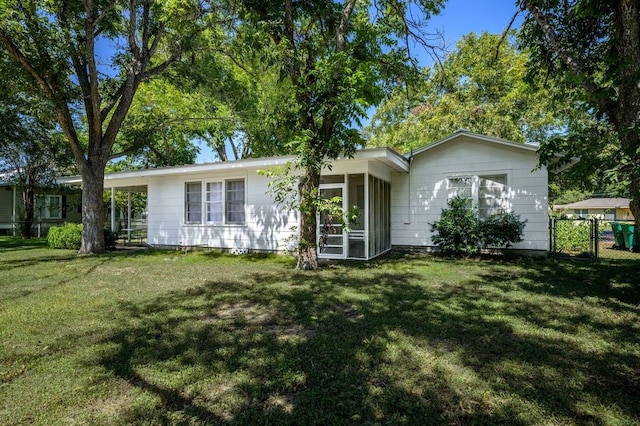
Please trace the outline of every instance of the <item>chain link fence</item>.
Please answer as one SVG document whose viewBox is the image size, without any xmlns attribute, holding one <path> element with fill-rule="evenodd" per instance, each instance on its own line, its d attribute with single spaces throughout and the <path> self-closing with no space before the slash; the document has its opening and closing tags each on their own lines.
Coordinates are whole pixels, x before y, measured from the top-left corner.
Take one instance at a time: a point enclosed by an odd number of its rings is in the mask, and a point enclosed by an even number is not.
<svg viewBox="0 0 640 426">
<path fill-rule="evenodd" d="M 50 227 L 58 225 L 58 223 L 48 223 L 37 221 L 33 221 L 31 225 L 31 233 L 32 237 L 40 238 L 46 236 Z M 9 235 L 16 236 L 20 235 L 20 231 L 22 226 L 24 222 L 17 221 L 15 222 L 0 222 L 0 235 Z"/>
<path fill-rule="evenodd" d="M 563 257 L 593 259 L 617 259 L 636 260 L 640 261 L 640 236 L 637 228 L 633 222 L 621 222 L 611 221 L 595 218 L 551 218 L 549 224 L 550 254 L 557 257 Z"/>
</svg>

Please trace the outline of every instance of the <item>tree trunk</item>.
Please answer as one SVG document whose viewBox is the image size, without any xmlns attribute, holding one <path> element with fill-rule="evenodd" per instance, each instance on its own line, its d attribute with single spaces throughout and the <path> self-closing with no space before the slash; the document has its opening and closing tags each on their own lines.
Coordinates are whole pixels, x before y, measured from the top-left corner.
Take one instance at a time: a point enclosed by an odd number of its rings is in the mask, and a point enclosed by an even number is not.
<svg viewBox="0 0 640 426">
<path fill-rule="evenodd" d="M 622 150 L 629 158 L 629 162 L 626 166 L 629 170 L 630 209 L 635 219 L 636 226 L 640 226 L 640 21 L 640 3 L 636 0 L 620 0 L 617 4 L 616 24 L 617 28 L 616 39 L 616 49 L 621 62 L 620 70 L 617 106 L 613 116 L 615 120 L 613 124 L 616 128 L 620 141 Z"/>
<path fill-rule="evenodd" d="M 298 250 L 298 256 L 297 269 L 306 270 L 314 270 L 318 268 L 318 263 L 316 234 L 317 220 L 317 201 L 320 178 L 320 170 L 314 167 L 308 167 L 303 180 L 299 187 L 301 200 L 300 205 L 301 220 L 300 239 L 300 244 Z"/>
<path fill-rule="evenodd" d="M 105 218 L 103 198 L 104 184 L 104 173 L 105 165 L 101 163 L 90 163 L 90 167 L 82 171 L 82 179 L 83 183 L 82 192 L 82 215 L 83 229 L 80 253 L 89 254 L 105 253 L 104 228 Z"/>
<path fill-rule="evenodd" d="M 24 220 L 20 224 L 19 228 L 21 238 L 28 239 L 32 238 L 32 227 L 34 220 L 34 207 L 35 193 L 33 188 L 28 185 L 23 187 L 22 193 L 25 212 Z"/>
</svg>

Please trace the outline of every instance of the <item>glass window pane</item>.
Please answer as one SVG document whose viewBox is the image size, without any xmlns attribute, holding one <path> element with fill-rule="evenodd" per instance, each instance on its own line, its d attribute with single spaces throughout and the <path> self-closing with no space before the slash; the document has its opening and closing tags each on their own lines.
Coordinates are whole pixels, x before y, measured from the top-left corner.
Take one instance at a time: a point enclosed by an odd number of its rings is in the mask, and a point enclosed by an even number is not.
<svg viewBox="0 0 640 426">
<path fill-rule="evenodd" d="M 200 182 L 191 182 L 185 184 L 185 219 L 187 223 L 202 223 L 202 187 Z"/>
<path fill-rule="evenodd" d="M 227 223 L 236 224 L 243 224 L 245 221 L 245 186 L 244 179 L 238 179 L 236 180 L 230 180 L 226 181 L 226 198 L 225 202 L 226 208 L 226 219 Z"/>
<path fill-rule="evenodd" d="M 479 183 L 478 206 L 479 217 L 486 217 L 504 212 L 503 203 L 506 196 L 506 175 L 491 175 L 489 176 L 479 176 Z"/>
<path fill-rule="evenodd" d="M 472 181 L 471 177 L 457 177 L 453 178 L 448 178 L 448 197 L 449 199 L 453 198 L 457 196 L 469 200 L 469 208 L 471 208 L 472 202 Z"/>
<path fill-rule="evenodd" d="M 222 182 L 207 182 L 206 199 L 206 207 L 207 223 L 223 223 L 223 197 Z"/>
<path fill-rule="evenodd" d="M 48 218 L 57 219 L 61 218 L 61 196 L 54 195 L 52 196 L 47 196 L 47 212 L 46 217 Z"/>
</svg>

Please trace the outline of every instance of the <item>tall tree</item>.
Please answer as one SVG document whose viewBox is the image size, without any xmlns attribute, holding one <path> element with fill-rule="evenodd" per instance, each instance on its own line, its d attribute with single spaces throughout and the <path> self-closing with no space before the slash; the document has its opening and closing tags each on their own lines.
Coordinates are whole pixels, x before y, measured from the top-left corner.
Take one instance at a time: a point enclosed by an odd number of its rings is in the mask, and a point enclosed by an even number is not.
<svg viewBox="0 0 640 426">
<path fill-rule="evenodd" d="M 30 74 L 54 106 L 59 124 L 69 144 L 83 180 L 82 197 L 82 212 L 84 229 L 80 251 L 84 253 L 99 253 L 105 250 L 103 231 L 104 222 L 103 193 L 104 169 L 111 156 L 114 143 L 141 82 L 162 72 L 173 63 L 179 60 L 184 52 L 193 49 L 199 35 L 207 23 L 207 5 L 194 0 L 179 0 L 171 2 L 158 2 L 150 0 L 5 0 L 0 7 L 0 43 L 12 58 Z M 99 52 L 106 50 L 110 58 L 101 57 Z M 78 131 L 81 125 L 87 126 L 85 132 Z"/>
<path fill-rule="evenodd" d="M 376 112 L 366 131 L 371 146 L 391 146 L 401 151 L 406 152 L 447 136 L 462 128 L 475 132 L 521 142 L 538 142 L 567 124 L 566 117 L 552 108 L 553 96 L 555 89 L 553 81 L 542 82 L 540 78 L 526 82 L 526 66 L 528 54 L 517 49 L 513 40 L 515 33 L 511 32 L 503 43 L 500 35 L 471 33 L 461 38 L 453 52 L 449 53 L 439 66 L 430 70 L 424 82 L 412 92 L 398 91 L 386 100 Z"/>
<path fill-rule="evenodd" d="M 119 170 L 128 169 L 162 167 L 194 163 L 199 150 L 192 140 L 209 119 L 204 99 L 200 94 L 182 90 L 173 83 L 174 75 L 163 76 L 141 84 L 119 136 L 114 147 L 114 156 L 119 154 L 125 157 L 114 165 Z"/>
<path fill-rule="evenodd" d="M 585 103 L 585 108 L 593 114 L 598 124 L 595 129 L 610 128 L 615 131 L 617 145 L 602 146 L 600 133 L 594 133 L 588 138 L 584 138 L 584 132 L 577 132 L 578 138 L 571 132 L 561 145 L 571 154 L 578 155 L 586 162 L 600 168 L 601 172 L 613 171 L 619 179 L 624 182 L 631 200 L 630 209 L 640 227 L 640 0 L 582 0 L 562 1 L 522 0 L 519 6 L 528 13 L 523 26 L 522 41 L 533 53 L 530 64 L 532 72 L 543 70 L 559 76 L 566 87 L 580 92 Z M 608 162 L 599 165 L 595 164 L 596 153 L 603 148 L 614 149 L 615 167 Z"/>
<path fill-rule="evenodd" d="M 327 161 L 341 155 L 351 155 L 364 142 L 355 128 L 366 115 L 368 107 L 381 102 L 387 88 L 397 84 L 406 84 L 414 69 L 410 49 L 415 41 L 427 42 L 426 24 L 431 14 L 438 12 L 443 0 L 404 1 L 392 0 L 370 1 L 340 1 L 320 0 L 297 2 L 290 0 L 273 0 L 267 1 L 245 0 L 248 20 L 269 34 L 271 41 L 267 48 L 277 53 L 281 76 L 291 84 L 296 105 L 291 124 L 295 136 L 288 141 L 288 151 L 296 154 L 297 158 L 293 168 L 302 176 L 298 187 L 301 218 L 298 269 L 313 269 L 317 268 L 316 215 L 318 210 L 320 173 Z"/>
<path fill-rule="evenodd" d="M 219 161 L 235 160 L 257 156 L 277 155 L 285 152 L 284 142 L 290 138 L 290 115 L 295 109 L 295 100 L 291 86 L 287 80 L 281 79 L 274 52 L 265 46 L 268 36 L 251 25 L 237 25 L 233 31 L 233 36 L 215 49 L 200 52 L 195 62 L 179 69 L 182 77 L 177 83 L 183 91 L 197 93 L 207 110 L 205 114 L 209 119 L 200 121 L 196 133 L 201 141 L 205 142 L 213 151 Z"/>
<path fill-rule="evenodd" d="M 53 184 L 57 172 L 68 170 L 70 153 L 62 135 L 56 127 L 55 115 L 50 102 L 21 90 L 32 81 L 15 64 L 8 62 L 3 55 L 0 61 L 0 74 L 5 76 L 12 75 L 11 80 L 3 78 L 0 82 L 0 172 L 9 178 L 8 180 L 18 186 L 22 195 L 23 216 L 19 224 L 20 235 L 24 238 L 31 238 L 32 225 L 35 219 L 35 199 L 37 191 Z"/>
</svg>

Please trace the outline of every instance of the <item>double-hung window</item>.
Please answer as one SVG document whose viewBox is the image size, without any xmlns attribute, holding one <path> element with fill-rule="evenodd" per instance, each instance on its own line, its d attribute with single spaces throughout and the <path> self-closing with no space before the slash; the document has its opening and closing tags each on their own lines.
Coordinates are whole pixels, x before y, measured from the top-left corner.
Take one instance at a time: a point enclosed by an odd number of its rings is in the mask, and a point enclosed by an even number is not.
<svg viewBox="0 0 640 426">
<path fill-rule="evenodd" d="M 224 203 L 223 182 L 208 182 L 206 185 L 206 219 L 207 223 L 224 223 L 223 217 L 224 213 Z"/>
<path fill-rule="evenodd" d="M 202 186 L 201 182 L 189 182 L 185 184 L 185 222 L 188 224 L 198 224 L 202 223 Z"/>
<path fill-rule="evenodd" d="M 463 177 L 453 177 L 448 179 L 448 199 L 458 197 L 466 200 L 467 208 L 472 208 L 473 204 L 473 197 L 472 186 L 473 178 L 469 176 Z"/>
<path fill-rule="evenodd" d="M 243 224 L 245 221 L 245 194 L 244 179 L 237 179 L 233 180 L 228 180 L 225 182 L 226 186 L 225 197 L 225 207 L 226 223 L 233 224 Z"/>
<path fill-rule="evenodd" d="M 245 224 L 245 179 L 230 179 L 226 180 L 203 182 L 189 182 L 185 184 L 185 223 L 190 224 Z"/>
<path fill-rule="evenodd" d="M 44 195 L 42 196 L 36 196 L 35 202 L 36 212 L 39 218 L 44 219 L 62 219 L 62 195 Z"/>
<path fill-rule="evenodd" d="M 504 201 L 506 194 L 506 175 L 501 175 L 479 176 L 478 205 L 478 213 L 480 217 L 487 217 L 504 212 Z"/>
<path fill-rule="evenodd" d="M 504 212 L 507 198 L 507 174 L 492 174 L 490 175 L 455 176 L 447 178 L 448 186 L 448 195 L 449 199 L 457 196 L 466 200 L 468 209 L 477 206 L 479 217 L 487 217 Z"/>
</svg>

